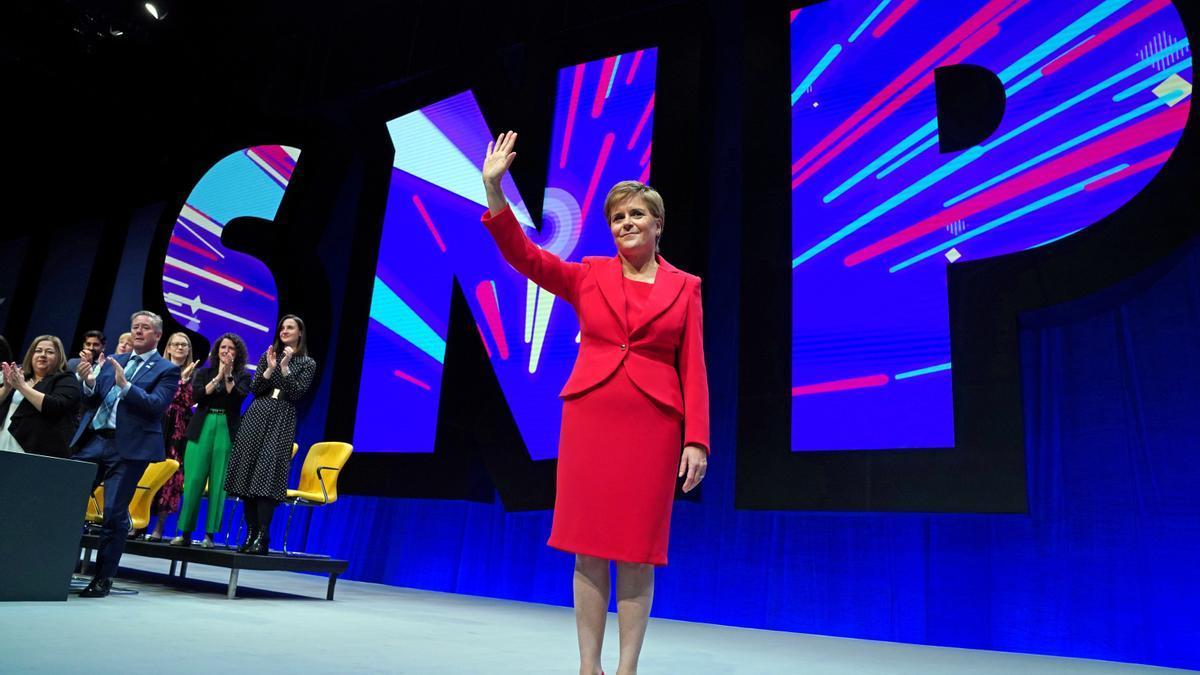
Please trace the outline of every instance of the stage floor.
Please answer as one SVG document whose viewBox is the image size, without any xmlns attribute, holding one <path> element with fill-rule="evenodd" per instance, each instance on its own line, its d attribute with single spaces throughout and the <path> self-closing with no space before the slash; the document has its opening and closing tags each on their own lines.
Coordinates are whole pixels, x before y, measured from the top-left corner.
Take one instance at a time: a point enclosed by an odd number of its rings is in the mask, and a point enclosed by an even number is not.
<svg viewBox="0 0 1200 675">
<path fill-rule="evenodd" d="M 72 597 L 67 603 L 0 603 L 0 671 L 21 673 L 136 672 L 210 673 L 218 671 L 333 673 L 359 672 L 486 675 L 577 672 L 573 613 L 567 608 L 416 590 L 342 580 L 334 602 L 323 600 L 326 577 L 284 572 L 242 571 L 238 600 L 226 600 L 227 569 L 190 565 L 188 580 L 165 585 L 167 561 L 127 556 L 115 588 L 135 590 L 139 593 L 91 601 Z M 1187 671 L 1095 661 L 878 642 L 652 619 L 640 667 L 642 674 L 720 674 L 819 673 L 823 675 L 995 675 L 1182 673 Z M 604 662 L 607 672 L 614 673 L 617 661 L 616 616 L 610 614 Z"/>
</svg>

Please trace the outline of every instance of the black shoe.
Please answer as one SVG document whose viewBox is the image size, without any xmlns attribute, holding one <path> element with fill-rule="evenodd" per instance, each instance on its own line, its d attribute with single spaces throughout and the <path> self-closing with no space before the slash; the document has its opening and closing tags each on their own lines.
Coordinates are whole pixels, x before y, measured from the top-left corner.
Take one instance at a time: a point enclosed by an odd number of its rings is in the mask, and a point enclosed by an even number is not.
<svg viewBox="0 0 1200 675">
<path fill-rule="evenodd" d="M 265 531 L 257 532 L 255 537 L 248 547 L 246 553 L 253 555 L 269 555 L 269 538 Z"/>
<path fill-rule="evenodd" d="M 249 529 L 245 540 L 242 544 L 238 546 L 237 551 L 239 553 L 247 553 L 249 549 L 257 537 L 258 535 L 257 530 Z"/>
<path fill-rule="evenodd" d="M 94 577 L 85 589 L 80 592 L 79 597 L 84 598 L 99 598 L 108 596 L 112 586 L 112 578 Z"/>
</svg>

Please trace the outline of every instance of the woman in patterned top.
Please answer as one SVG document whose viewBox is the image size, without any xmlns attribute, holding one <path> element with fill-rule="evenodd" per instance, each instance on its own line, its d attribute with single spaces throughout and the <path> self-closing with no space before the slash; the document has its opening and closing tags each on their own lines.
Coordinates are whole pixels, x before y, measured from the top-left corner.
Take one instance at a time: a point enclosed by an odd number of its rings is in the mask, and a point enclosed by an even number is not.
<svg viewBox="0 0 1200 675">
<path fill-rule="evenodd" d="M 192 361 L 192 342 L 185 332 L 176 332 L 168 338 L 164 355 L 173 363 L 181 368 L 180 382 L 172 401 L 164 413 L 162 420 L 167 459 L 173 459 L 180 462 L 180 469 L 173 474 L 161 488 L 152 506 L 152 512 L 157 518 L 152 532 L 146 536 L 146 540 L 157 542 L 162 540 L 164 524 L 168 515 L 178 510 L 184 482 L 183 470 L 183 453 L 186 442 L 186 430 L 192 417 L 193 391 L 191 378 L 198 361 Z"/>
<path fill-rule="evenodd" d="M 305 324 L 298 316 L 288 314 L 280 321 L 275 341 L 259 361 L 250 387 L 255 398 L 242 421 L 230 456 L 225 485 L 227 493 L 245 501 L 244 511 L 249 535 L 238 551 L 264 555 L 269 552 L 269 527 L 275 508 L 285 499 L 297 418 L 296 403 L 309 391 L 318 365 L 307 353 Z"/>
</svg>

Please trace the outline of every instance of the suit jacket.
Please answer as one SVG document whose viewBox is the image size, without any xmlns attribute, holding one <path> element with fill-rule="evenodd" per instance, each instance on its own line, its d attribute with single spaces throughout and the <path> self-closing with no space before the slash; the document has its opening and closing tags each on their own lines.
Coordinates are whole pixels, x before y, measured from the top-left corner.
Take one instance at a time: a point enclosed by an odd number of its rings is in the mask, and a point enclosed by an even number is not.
<svg viewBox="0 0 1200 675">
<path fill-rule="evenodd" d="M 235 439 L 240 423 L 242 405 L 250 390 L 251 376 L 244 371 L 236 375 L 233 392 L 227 392 L 222 383 L 214 394 L 207 394 L 205 385 L 219 373 L 219 367 L 210 366 L 198 371 L 194 377 L 196 410 L 189 423 L 186 432 L 186 439 L 190 441 L 199 441 L 205 419 L 210 409 L 216 407 L 224 410 L 231 443 Z"/>
<path fill-rule="evenodd" d="M 34 385 L 34 389 L 45 395 L 40 413 L 27 398 L 13 412 L 9 431 L 25 451 L 29 453 L 61 457 L 69 457 L 68 442 L 74 428 L 75 416 L 81 396 L 81 389 L 72 371 L 53 373 Z M 0 405 L 0 419 L 4 418 L 12 401 L 11 394 Z"/>
<path fill-rule="evenodd" d="M 684 445 L 693 444 L 709 449 L 709 401 L 704 353 L 700 278 L 679 270 L 658 255 L 659 269 L 647 305 L 633 325 L 627 325 L 622 265 L 619 257 L 585 257 L 580 263 L 566 262 L 534 245 L 523 232 L 510 207 L 493 217 L 487 211 L 482 219 L 507 262 L 533 282 L 572 305 L 579 316 L 581 332 L 580 347 L 574 368 L 559 396 L 565 399 L 585 395 L 623 365 L 634 385 L 658 403 L 678 413 L 683 419 Z"/>
<path fill-rule="evenodd" d="M 156 352 L 151 352 L 147 357 L 147 362 L 141 366 L 130 381 L 131 387 L 116 409 L 116 448 L 123 459 L 154 462 L 165 459 L 165 450 L 161 418 L 174 396 L 179 384 L 180 368 Z M 94 392 L 83 396 L 84 412 L 71 443 L 76 450 L 80 449 L 80 441 L 86 437 L 96 412 L 102 404 L 107 393 L 116 384 L 112 365 L 105 365 L 96 378 Z M 114 357 L 123 369 L 133 355 L 131 352 Z"/>
</svg>

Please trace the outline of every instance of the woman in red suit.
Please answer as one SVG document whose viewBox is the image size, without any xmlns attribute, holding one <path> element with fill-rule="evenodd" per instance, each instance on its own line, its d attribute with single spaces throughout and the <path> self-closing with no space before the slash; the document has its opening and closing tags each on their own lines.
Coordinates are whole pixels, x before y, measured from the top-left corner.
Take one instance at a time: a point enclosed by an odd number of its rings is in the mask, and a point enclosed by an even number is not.
<svg viewBox="0 0 1200 675">
<path fill-rule="evenodd" d="M 582 674 L 600 674 L 600 656 L 610 591 L 609 561 L 616 562 L 620 656 L 619 675 L 635 673 L 652 600 L 654 565 L 666 565 L 671 513 L 676 477 L 686 477 L 682 490 L 691 491 L 704 477 L 709 449 L 708 391 L 703 348 L 700 279 L 673 267 L 656 252 L 664 215 L 661 197 L 652 188 L 632 180 L 616 184 L 605 199 L 605 212 L 618 254 L 613 257 L 586 257 L 579 263 L 563 261 L 531 243 L 516 220 L 501 189 L 501 179 L 514 161 L 516 134 L 508 131 L 489 144 L 482 171 L 489 209 L 482 219 L 506 260 L 523 275 L 575 308 L 581 327 L 580 350 L 572 373 L 560 395 L 564 400 L 557 474 L 557 496 L 549 545 L 576 555 L 573 585 Z"/>
</svg>

